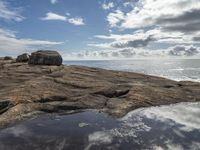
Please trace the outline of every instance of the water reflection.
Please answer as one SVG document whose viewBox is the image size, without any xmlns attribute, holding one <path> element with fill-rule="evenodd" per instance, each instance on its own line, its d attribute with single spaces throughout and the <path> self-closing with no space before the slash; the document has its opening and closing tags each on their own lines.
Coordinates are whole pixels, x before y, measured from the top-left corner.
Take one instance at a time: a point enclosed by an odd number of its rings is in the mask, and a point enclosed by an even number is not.
<svg viewBox="0 0 200 150">
<path fill-rule="evenodd" d="M 28 150 L 36 149 L 46 150 L 83 149 L 87 150 L 106 149 L 132 149 L 169 150 L 180 150 L 185 149 L 190 150 L 199 150 L 200 144 L 200 103 L 181 103 L 174 105 L 139 109 L 131 112 L 121 119 L 116 120 L 110 117 L 105 114 L 94 111 L 88 111 L 80 113 L 62 116 L 43 116 L 43 117 L 23 122 L 15 126 L 0 130 L 0 149 L 7 150 Z M 90 125 L 81 128 L 79 124 L 84 122 Z"/>
</svg>

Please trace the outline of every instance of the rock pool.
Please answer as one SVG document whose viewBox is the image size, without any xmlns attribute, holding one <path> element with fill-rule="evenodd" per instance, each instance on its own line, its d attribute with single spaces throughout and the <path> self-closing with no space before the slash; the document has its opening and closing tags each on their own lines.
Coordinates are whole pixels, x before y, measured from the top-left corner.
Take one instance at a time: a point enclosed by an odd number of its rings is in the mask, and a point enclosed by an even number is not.
<svg viewBox="0 0 200 150">
<path fill-rule="evenodd" d="M 55 150 L 72 150 L 81 149 L 90 150 L 107 149 L 112 150 L 119 149 L 138 150 L 142 149 L 159 150 L 180 150 L 184 149 L 191 150 L 200 150 L 200 103 L 180 103 L 178 104 L 158 107 L 144 108 L 132 111 L 122 118 L 120 119 L 115 119 L 110 117 L 103 113 L 92 110 L 66 115 L 47 115 L 37 118 L 21 122 L 13 126 L 0 130 L 0 149 L 5 150 Z"/>
</svg>

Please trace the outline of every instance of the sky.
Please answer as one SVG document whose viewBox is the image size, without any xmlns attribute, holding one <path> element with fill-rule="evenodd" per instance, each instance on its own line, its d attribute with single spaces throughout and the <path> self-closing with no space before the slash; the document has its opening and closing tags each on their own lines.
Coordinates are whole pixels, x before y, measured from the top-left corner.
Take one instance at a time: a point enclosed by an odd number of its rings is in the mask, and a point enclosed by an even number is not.
<svg viewBox="0 0 200 150">
<path fill-rule="evenodd" d="M 23 53 L 30 53 L 34 51 L 42 49 L 47 50 L 56 50 L 60 52 L 64 59 L 118 59 L 147 58 L 200 58 L 200 0 L 16 0 L 0 0 L 0 56 L 16 56 Z"/>
</svg>

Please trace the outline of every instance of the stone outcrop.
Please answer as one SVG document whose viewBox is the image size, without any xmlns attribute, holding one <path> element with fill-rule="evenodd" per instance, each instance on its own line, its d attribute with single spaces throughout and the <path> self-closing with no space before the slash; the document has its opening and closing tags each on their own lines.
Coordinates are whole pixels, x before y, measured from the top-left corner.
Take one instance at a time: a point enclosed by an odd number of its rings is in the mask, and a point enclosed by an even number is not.
<svg viewBox="0 0 200 150">
<path fill-rule="evenodd" d="M 29 60 L 29 55 L 26 53 L 23 54 L 18 56 L 16 60 L 16 62 L 28 62 Z"/>
<path fill-rule="evenodd" d="M 52 51 L 40 50 L 41 51 L 34 52 L 32 53 L 28 62 L 29 64 L 40 65 L 55 65 L 59 66 L 62 65 L 62 58 L 60 54 L 56 51 Z"/>
<path fill-rule="evenodd" d="M 193 102 L 200 101 L 200 83 L 186 81 L 182 82 L 178 82 L 159 77 L 151 76 L 142 74 L 126 72 L 115 71 L 77 66 L 66 66 L 62 65 L 58 66 L 38 65 L 28 65 L 27 63 L 11 63 L 10 61 L 0 60 L 0 124 L 3 126 L 25 118 L 47 113 L 54 113 L 67 112 L 72 110 L 89 109 L 96 109 L 107 113 L 114 117 L 121 117 L 130 111 L 137 108 L 142 107 L 156 106 L 181 102 Z M 32 57 L 38 58 L 37 55 Z M 37 59 L 35 59 L 36 63 L 37 64 Z"/>
<path fill-rule="evenodd" d="M 5 55 L 4 60 L 12 60 L 14 59 L 10 56 L 6 56 Z"/>
</svg>

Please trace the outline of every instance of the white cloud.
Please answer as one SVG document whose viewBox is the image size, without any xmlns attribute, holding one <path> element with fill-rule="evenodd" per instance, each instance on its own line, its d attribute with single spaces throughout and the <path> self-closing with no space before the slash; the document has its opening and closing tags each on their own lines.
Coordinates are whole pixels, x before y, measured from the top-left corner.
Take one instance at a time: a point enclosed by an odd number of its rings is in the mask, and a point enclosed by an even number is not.
<svg viewBox="0 0 200 150">
<path fill-rule="evenodd" d="M 175 58 L 181 57 L 182 58 L 198 58 L 200 55 L 200 48 L 193 46 L 182 45 L 183 49 L 177 51 L 175 48 L 176 47 L 180 47 L 179 45 L 175 46 L 164 49 L 152 49 L 139 47 L 135 48 L 131 47 L 123 48 L 113 48 L 110 43 L 104 43 L 102 44 L 89 44 L 89 46 L 95 47 L 99 48 L 99 50 L 93 51 L 85 51 L 74 53 L 64 53 L 63 55 L 64 59 L 69 60 L 77 60 L 81 59 L 92 60 L 99 60 L 106 59 L 110 60 L 117 59 L 130 59 L 137 58 L 135 59 L 142 58 L 171 58 L 172 56 Z"/>
<path fill-rule="evenodd" d="M 129 1 L 130 2 L 126 2 L 122 5 L 125 7 L 130 7 L 128 6 L 132 7 L 135 5 L 133 3 Z"/>
<path fill-rule="evenodd" d="M 137 30 L 132 33 L 128 34 L 119 34 L 101 35 L 95 35 L 95 37 L 100 39 L 107 40 L 112 40 L 119 43 L 131 41 L 136 40 L 143 40 L 150 36 L 151 36 L 155 39 L 157 40 L 153 41 L 155 43 L 176 44 L 200 44 L 200 40 L 198 40 L 199 38 L 200 32 L 197 32 L 193 34 L 189 35 L 187 33 L 187 35 L 180 32 L 174 32 L 170 33 L 170 34 L 166 32 L 161 32 L 163 31 L 159 28 L 153 28 L 155 29 L 150 29 L 146 31 L 139 29 L 141 30 Z"/>
<path fill-rule="evenodd" d="M 85 25 L 84 21 L 82 17 L 70 17 L 70 13 L 66 13 L 66 16 L 63 16 L 52 12 L 48 12 L 45 17 L 39 19 L 46 21 L 52 20 L 65 21 L 69 23 L 77 26 L 84 25 Z"/>
<path fill-rule="evenodd" d="M 132 6 L 132 10 L 128 12 L 121 12 L 121 14 L 125 14 L 120 17 L 121 18 L 118 17 L 116 22 L 120 24 L 116 25 L 114 21 L 114 26 L 113 23 L 112 19 L 107 19 L 111 27 L 117 27 L 126 29 L 129 28 L 139 28 L 151 26 L 158 26 L 163 28 L 163 29 L 175 31 L 181 31 L 200 30 L 200 27 L 196 26 L 199 24 L 200 4 L 200 0 L 178 0 L 174 1 L 170 0 L 140 0 L 137 2 L 131 2 L 135 4 Z M 115 11 L 108 14 L 108 18 L 110 16 L 115 16 L 119 14 L 119 12 Z M 125 7 L 129 3 L 124 3 Z M 129 4 L 130 6 L 130 1 Z"/>
<path fill-rule="evenodd" d="M 18 54 L 20 52 L 26 51 L 27 49 L 42 48 L 48 48 L 52 46 L 61 44 L 64 42 L 55 42 L 44 40 L 26 39 L 21 38 L 17 38 L 16 33 L 12 31 L 8 30 L 7 30 L 0 28 L 0 48 L 1 54 L 9 54 L 13 55 L 14 54 Z"/>
<path fill-rule="evenodd" d="M 71 16 L 71 15 L 68 11 L 66 14 L 67 16 Z"/>
<path fill-rule="evenodd" d="M 15 21 L 19 22 L 23 20 L 24 19 L 25 19 L 21 14 L 21 9 L 19 8 L 11 8 L 8 3 L 2 0 L 0 2 L 0 19 L 3 19 L 7 21 Z"/>
<path fill-rule="evenodd" d="M 141 29 L 129 34 L 121 34 L 99 35 L 95 35 L 94 37 L 104 41 L 105 42 L 97 43 L 92 43 L 88 44 L 88 46 L 97 48 L 101 50 L 105 50 L 105 49 L 114 51 L 121 50 L 121 51 L 125 50 L 126 54 L 124 55 L 120 52 L 114 52 L 113 54 L 116 56 L 130 56 L 132 57 L 134 53 L 139 56 L 148 57 L 153 57 L 158 56 L 162 57 L 177 56 L 191 57 L 196 56 L 199 54 L 199 50 L 198 46 L 189 46 L 192 45 L 200 44 L 200 42 L 197 35 L 199 34 L 198 32 L 193 35 L 186 35 L 182 33 L 178 32 L 171 33 L 171 34 L 164 32 L 162 32 L 160 28 L 154 28 L 156 29 L 151 29 L 146 31 Z M 174 50 L 174 44 L 176 48 L 179 44 L 180 45 L 184 46 L 184 50 L 178 52 Z M 160 50 L 153 48 L 159 46 L 165 44 L 169 45 L 168 47 L 164 48 L 159 48 Z M 130 54 L 131 55 L 126 55 L 127 53 L 126 49 L 131 49 Z M 152 46 L 152 44 L 156 45 L 157 46 Z M 137 49 L 136 51 L 134 50 Z"/>
<path fill-rule="evenodd" d="M 50 0 L 51 3 L 54 4 L 58 2 L 58 0 Z"/>
<path fill-rule="evenodd" d="M 51 12 L 48 12 L 45 17 L 41 18 L 41 20 L 55 20 L 66 21 L 67 20 L 66 16 L 62 16 Z"/>
<path fill-rule="evenodd" d="M 62 55 L 65 60 L 80 60 L 78 59 L 87 60 L 100 60 L 105 59 L 109 60 L 118 59 L 122 59 L 145 58 L 161 58 L 169 56 L 168 54 L 169 50 L 168 51 L 158 50 L 151 50 L 153 51 L 146 50 L 142 48 L 136 48 L 138 49 L 133 48 L 119 49 L 115 49 L 101 48 L 105 50 L 89 51 L 85 51 L 74 53 L 63 53 L 63 55 Z"/>
<path fill-rule="evenodd" d="M 110 13 L 109 14 L 107 17 L 107 21 L 108 21 L 110 26 L 112 27 L 116 27 L 118 23 L 120 23 L 124 18 L 125 17 L 123 12 L 120 10 L 115 10 L 114 12 Z"/>
<path fill-rule="evenodd" d="M 193 56 L 200 53 L 199 48 L 196 47 L 191 45 L 189 46 L 181 45 L 177 45 L 171 48 L 168 48 L 172 50 L 169 51 L 169 55 L 174 56 Z"/>
<path fill-rule="evenodd" d="M 77 18 L 72 18 L 68 19 L 69 24 L 70 23 L 78 26 L 79 25 L 85 25 L 85 24 L 83 20 L 83 18 L 79 17 L 75 17 Z"/>
<path fill-rule="evenodd" d="M 90 46 L 94 46 L 94 47 L 115 49 L 118 48 L 126 48 L 133 47 L 131 48 L 145 47 L 152 42 L 157 41 L 157 39 L 162 38 L 162 36 L 164 35 L 160 34 L 160 30 L 156 29 L 152 30 L 146 31 L 140 30 L 138 30 L 134 32 L 131 34 L 120 34 L 102 35 L 96 35 L 95 37 L 100 39 L 107 40 L 112 40 L 111 42 L 91 44 L 88 45 Z"/>
<path fill-rule="evenodd" d="M 89 43 L 88 46 L 92 47 L 96 47 L 102 49 L 112 49 L 112 48 L 111 44 L 113 43 Z"/>
<path fill-rule="evenodd" d="M 165 57 L 175 56 L 188 57 L 199 56 L 200 34 L 200 0 L 178 0 L 174 1 L 166 0 L 140 0 L 138 1 L 126 1 L 120 6 L 108 12 L 106 19 L 109 25 L 113 32 L 108 35 L 96 35 L 95 37 L 102 41 L 98 43 L 89 43 L 88 46 L 96 48 L 99 50 L 99 54 L 103 56 L 119 56 L 126 57 L 129 52 L 131 57 L 136 55 L 146 57 L 158 56 Z M 186 49 L 177 52 L 175 47 L 180 47 L 178 46 L 182 46 Z M 124 34 L 126 30 L 130 34 Z M 117 29 L 118 33 L 114 34 Z M 138 47 L 140 50 L 139 52 Z"/>
<path fill-rule="evenodd" d="M 108 10 L 114 7 L 114 3 L 112 2 L 111 2 L 107 3 L 108 4 L 104 3 L 102 4 L 102 8 L 105 10 Z"/>
</svg>

